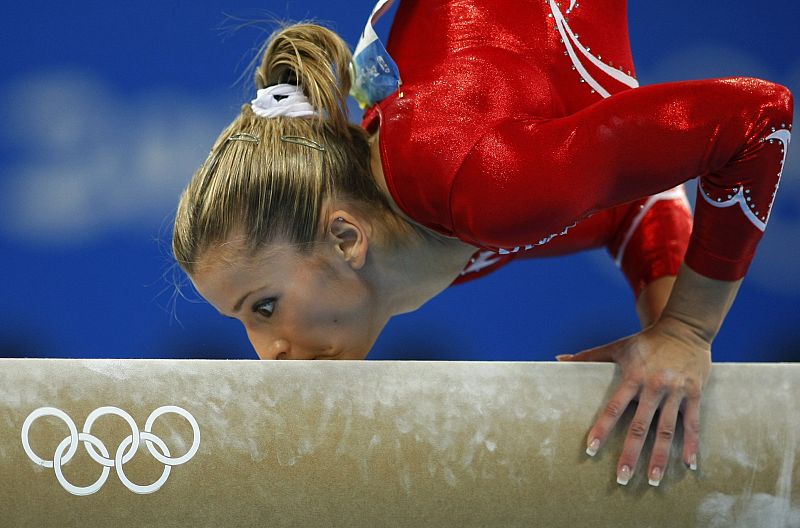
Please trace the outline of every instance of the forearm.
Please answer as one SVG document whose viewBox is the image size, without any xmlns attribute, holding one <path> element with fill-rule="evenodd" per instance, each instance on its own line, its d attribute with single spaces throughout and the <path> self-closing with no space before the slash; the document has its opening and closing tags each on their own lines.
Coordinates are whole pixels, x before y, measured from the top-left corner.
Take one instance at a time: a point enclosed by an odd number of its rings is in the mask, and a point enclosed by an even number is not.
<svg viewBox="0 0 800 528">
<path fill-rule="evenodd" d="M 674 284 L 676 279 L 675 275 L 667 275 L 654 280 L 645 286 L 640 293 L 636 301 L 636 311 L 643 329 L 658 321 L 669 299 Z"/>
<path fill-rule="evenodd" d="M 680 323 L 684 329 L 688 328 L 694 335 L 708 345 L 712 342 L 719 330 L 734 300 L 743 279 L 732 281 L 723 281 L 708 278 L 694 271 L 683 263 L 676 279 L 669 298 L 659 320 L 667 328 L 673 327 L 675 323 Z"/>
</svg>

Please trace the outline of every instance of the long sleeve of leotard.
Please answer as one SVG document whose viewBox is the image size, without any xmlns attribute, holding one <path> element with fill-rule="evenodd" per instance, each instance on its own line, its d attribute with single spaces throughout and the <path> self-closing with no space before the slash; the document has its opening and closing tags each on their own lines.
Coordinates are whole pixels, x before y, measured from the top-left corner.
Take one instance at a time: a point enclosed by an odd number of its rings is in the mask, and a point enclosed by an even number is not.
<svg viewBox="0 0 800 528">
<path fill-rule="evenodd" d="M 765 81 L 747 78 L 723 79 L 669 83 L 622 91 L 565 117 L 543 118 L 521 114 L 499 120 L 484 128 L 483 133 L 460 165 L 450 187 L 449 200 L 452 228 L 464 241 L 513 252 L 546 243 L 592 213 L 660 192 L 699 175 L 693 230 L 685 258 L 686 264 L 702 275 L 721 280 L 737 280 L 745 274 L 768 221 L 789 142 L 793 100 L 787 88 Z"/>
</svg>

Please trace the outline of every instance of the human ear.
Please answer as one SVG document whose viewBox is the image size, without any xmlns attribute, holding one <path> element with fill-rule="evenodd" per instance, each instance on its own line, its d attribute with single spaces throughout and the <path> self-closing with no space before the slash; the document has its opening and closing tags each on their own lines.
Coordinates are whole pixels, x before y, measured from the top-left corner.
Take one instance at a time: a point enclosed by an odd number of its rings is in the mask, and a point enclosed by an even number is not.
<svg viewBox="0 0 800 528">
<path fill-rule="evenodd" d="M 368 246 L 368 236 L 364 225 L 360 220 L 346 212 L 341 210 L 335 212 L 330 215 L 330 227 L 329 232 L 335 246 L 336 252 L 354 269 L 359 269 L 365 265 Z"/>
</svg>

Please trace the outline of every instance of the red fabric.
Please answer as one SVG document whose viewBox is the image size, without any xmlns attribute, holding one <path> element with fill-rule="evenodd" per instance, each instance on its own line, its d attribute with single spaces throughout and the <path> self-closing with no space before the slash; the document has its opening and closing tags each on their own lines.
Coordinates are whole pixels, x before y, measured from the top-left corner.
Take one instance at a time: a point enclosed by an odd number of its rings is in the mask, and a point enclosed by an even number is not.
<svg viewBox="0 0 800 528">
<path fill-rule="evenodd" d="M 404 83 L 398 91 L 366 112 L 364 126 L 371 130 L 379 126 L 384 174 L 392 196 L 405 213 L 427 227 L 491 251 L 510 252 L 495 267 L 517 255 L 540 256 L 606 245 L 611 253 L 626 229 L 626 221 L 646 198 L 700 175 L 693 232 L 685 248 L 689 225 L 678 201 L 657 203 L 629 241 L 621 264 L 635 291 L 661 274 L 675 274 L 685 251 L 685 262 L 700 274 L 720 280 L 740 279 L 746 272 L 763 232 L 756 222 L 766 223 L 782 167 L 786 139 L 766 140 L 772 132 L 791 128 L 792 96 L 785 87 L 756 79 L 738 78 L 677 82 L 630 89 L 578 50 L 577 39 L 596 59 L 632 75 L 634 71 L 628 39 L 625 1 L 611 0 L 582 3 L 531 1 L 402 1 L 396 15 L 387 49 L 397 63 Z M 568 39 L 581 67 L 577 69 L 557 25 L 556 10 L 564 15 L 577 40 Z M 586 80 L 588 75 L 612 95 L 603 99 Z"/>
<path fill-rule="evenodd" d="M 677 274 L 687 248 L 692 225 L 692 217 L 688 203 L 685 199 L 663 199 L 649 205 L 647 197 L 627 204 L 598 212 L 577 225 L 566 234 L 532 250 L 503 255 L 487 250 L 477 252 L 453 284 L 460 284 L 481 277 L 518 258 L 554 257 L 588 249 L 606 247 L 610 255 L 619 265 L 637 298 L 644 287 L 657 278 Z"/>
</svg>

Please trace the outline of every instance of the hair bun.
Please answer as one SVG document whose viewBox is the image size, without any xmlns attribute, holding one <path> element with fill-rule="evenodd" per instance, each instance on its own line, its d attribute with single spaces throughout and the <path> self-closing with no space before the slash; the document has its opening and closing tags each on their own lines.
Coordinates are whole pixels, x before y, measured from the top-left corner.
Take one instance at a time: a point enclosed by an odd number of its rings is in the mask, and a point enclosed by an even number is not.
<svg viewBox="0 0 800 528">
<path fill-rule="evenodd" d="M 319 113 L 321 118 L 326 117 L 338 129 L 346 133 L 348 121 L 348 113 L 346 101 L 350 88 L 349 66 L 352 56 L 348 46 L 338 35 L 329 29 L 319 25 L 310 23 L 298 23 L 286 27 L 276 32 L 268 39 L 261 63 L 255 74 L 256 89 L 263 89 L 273 85 L 284 84 L 291 84 L 299 86 L 307 96 L 311 104 Z"/>
</svg>

